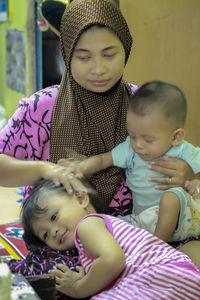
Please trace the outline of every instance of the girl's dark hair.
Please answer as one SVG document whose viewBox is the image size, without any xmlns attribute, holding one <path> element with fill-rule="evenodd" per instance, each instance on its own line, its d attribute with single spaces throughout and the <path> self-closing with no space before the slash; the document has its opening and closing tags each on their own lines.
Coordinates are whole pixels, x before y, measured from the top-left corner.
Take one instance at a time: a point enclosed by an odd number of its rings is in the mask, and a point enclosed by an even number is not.
<svg viewBox="0 0 200 300">
<path fill-rule="evenodd" d="M 151 81 L 153 82 L 148 82 L 144 84 L 137 90 L 135 94 L 130 96 L 129 101 L 129 106 L 130 110 L 139 115 L 144 116 L 148 114 L 157 107 L 161 107 L 163 111 L 165 117 L 173 120 L 176 127 L 179 128 L 184 126 L 186 120 L 187 108 L 187 103 L 186 98 L 184 94 L 180 88 L 173 84 L 163 81 Z"/>
<path fill-rule="evenodd" d="M 23 229 L 24 229 L 23 238 L 25 242 L 29 247 L 30 245 L 37 246 L 46 246 L 40 239 L 36 237 L 33 233 L 31 222 L 33 218 L 37 218 L 38 217 L 46 212 L 46 208 L 40 208 L 38 204 L 39 200 L 46 195 L 49 195 L 53 193 L 68 193 L 62 184 L 58 186 L 50 180 L 40 179 L 31 192 L 29 196 L 25 201 L 22 208 L 21 213 L 21 217 Z M 90 201 L 97 213 L 104 213 L 103 207 L 104 207 L 100 200 L 96 191 L 92 185 L 87 181 L 85 179 L 81 179 L 81 181 L 86 188 L 87 188 Z"/>
</svg>

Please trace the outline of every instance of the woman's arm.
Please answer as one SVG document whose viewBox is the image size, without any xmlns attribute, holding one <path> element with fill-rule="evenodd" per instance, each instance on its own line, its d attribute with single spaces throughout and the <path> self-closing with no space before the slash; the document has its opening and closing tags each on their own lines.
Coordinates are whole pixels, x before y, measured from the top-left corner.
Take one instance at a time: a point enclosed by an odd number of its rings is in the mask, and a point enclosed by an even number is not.
<svg viewBox="0 0 200 300">
<path fill-rule="evenodd" d="M 167 177 L 152 177 L 151 176 L 150 181 L 158 183 L 159 184 L 155 187 L 158 189 L 163 190 L 170 188 L 179 186 L 180 187 L 184 187 L 185 183 L 186 180 L 190 180 L 196 178 L 200 178 L 200 174 L 199 173 L 195 175 L 191 167 L 183 160 L 178 158 L 173 158 L 165 157 L 161 160 L 158 160 L 150 164 L 150 168 L 155 171 L 163 174 L 169 176 Z M 170 176 L 171 180 L 168 180 Z"/>
<path fill-rule="evenodd" d="M 105 221 L 103 219 L 96 217 L 89 217 L 80 223 L 78 230 L 78 236 L 84 246 L 85 252 L 95 257 L 96 258 L 93 263 L 91 268 L 87 274 L 80 279 L 80 274 L 77 274 L 75 279 L 70 276 L 68 272 L 64 273 L 58 270 L 54 271 L 51 271 L 56 277 L 57 290 L 63 293 L 72 297 L 79 298 L 87 297 L 93 295 L 98 292 L 105 288 L 117 278 L 123 270 L 125 265 L 125 256 L 121 248 L 117 242 L 107 229 L 105 225 Z"/>
<path fill-rule="evenodd" d="M 8 155 L 0 154 L 0 166 L 1 170 L 0 175 L 0 186 L 11 187 L 31 185 L 35 184 L 40 178 L 49 179 L 53 181 L 57 184 L 63 184 L 67 188 L 69 188 L 69 183 L 68 178 L 69 174 L 68 169 L 62 166 L 57 165 L 47 161 L 30 161 L 20 160 Z M 74 183 L 76 180 L 74 178 Z M 79 182 L 79 187 L 81 184 Z"/>
</svg>

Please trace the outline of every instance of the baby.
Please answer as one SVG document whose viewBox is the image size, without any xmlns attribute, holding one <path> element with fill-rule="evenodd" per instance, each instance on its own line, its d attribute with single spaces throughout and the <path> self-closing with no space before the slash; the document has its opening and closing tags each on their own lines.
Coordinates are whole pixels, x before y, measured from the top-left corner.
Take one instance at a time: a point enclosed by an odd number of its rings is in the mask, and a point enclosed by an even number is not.
<svg viewBox="0 0 200 300">
<path fill-rule="evenodd" d="M 184 140 L 184 126 L 186 118 L 187 108 L 186 99 L 182 91 L 176 86 L 166 82 L 158 81 L 154 81 L 145 84 L 139 88 L 135 94 L 130 96 L 127 117 L 127 127 L 128 135 L 127 139 L 116 147 L 110 152 L 92 157 L 81 162 L 79 166 L 79 172 L 87 176 L 112 166 L 117 166 L 125 169 L 126 173 L 126 181 L 132 192 L 134 204 L 132 214 L 123 218 L 135 226 L 143 228 L 149 231 L 164 241 L 176 241 L 183 240 L 189 237 L 198 237 L 200 233 L 200 199 L 194 199 L 182 188 L 175 187 L 164 191 L 155 188 L 154 183 L 148 179 L 165 175 L 152 171 L 149 162 L 153 162 L 160 159 L 164 156 L 181 158 L 188 163 L 195 173 L 200 173 L 200 148 L 195 147 Z M 169 177 L 169 182 L 173 183 L 173 177 Z"/>
</svg>

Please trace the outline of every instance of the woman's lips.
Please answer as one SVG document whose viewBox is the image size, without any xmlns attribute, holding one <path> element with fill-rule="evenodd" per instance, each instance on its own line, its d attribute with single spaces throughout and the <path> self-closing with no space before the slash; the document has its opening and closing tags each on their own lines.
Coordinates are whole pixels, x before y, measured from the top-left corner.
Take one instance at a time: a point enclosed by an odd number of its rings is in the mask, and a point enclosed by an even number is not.
<svg viewBox="0 0 200 300">
<path fill-rule="evenodd" d="M 92 85 L 99 87 L 105 86 L 107 84 L 108 80 L 93 80 L 91 81 Z"/>
</svg>

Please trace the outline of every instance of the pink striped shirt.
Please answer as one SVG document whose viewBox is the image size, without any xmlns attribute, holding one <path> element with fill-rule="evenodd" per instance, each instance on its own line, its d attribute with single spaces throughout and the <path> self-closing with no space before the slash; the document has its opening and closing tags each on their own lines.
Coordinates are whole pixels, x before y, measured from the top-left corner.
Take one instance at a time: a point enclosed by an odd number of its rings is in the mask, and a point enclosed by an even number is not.
<svg viewBox="0 0 200 300">
<path fill-rule="evenodd" d="M 185 300 L 200 299 L 200 272 L 186 255 L 177 251 L 167 244 L 143 229 L 137 228 L 118 218 L 106 215 L 93 214 L 85 216 L 83 219 L 91 216 L 95 216 L 103 218 L 106 224 L 108 230 L 115 238 L 124 252 L 126 260 L 125 268 L 121 275 L 110 288 L 95 295 L 90 299 L 113 299 L 135 299 L 139 300 L 156 299 L 181 299 Z M 79 259 L 84 268 L 86 273 L 89 271 L 95 258 L 85 253 L 83 246 L 77 235 L 77 227 L 75 233 L 75 242 L 76 246 L 79 251 Z"/>
</svg>

